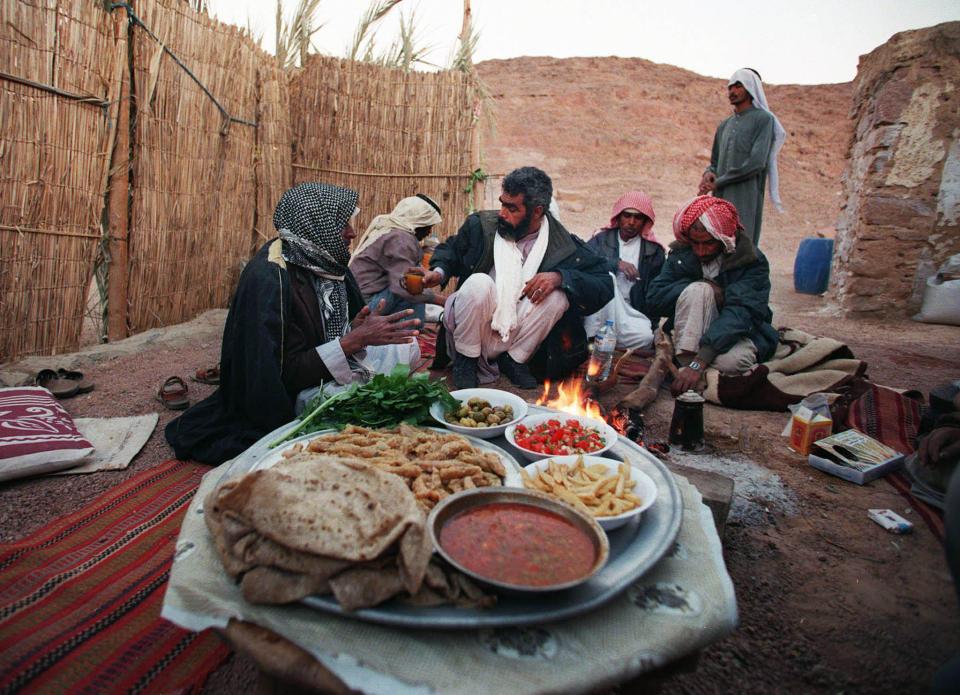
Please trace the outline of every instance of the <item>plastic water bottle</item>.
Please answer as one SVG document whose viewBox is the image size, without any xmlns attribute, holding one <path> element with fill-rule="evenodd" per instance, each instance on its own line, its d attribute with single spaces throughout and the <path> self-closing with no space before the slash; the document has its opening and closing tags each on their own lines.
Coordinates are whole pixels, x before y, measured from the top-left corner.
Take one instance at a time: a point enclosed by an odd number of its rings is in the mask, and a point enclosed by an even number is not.
<svg viewBox="0 0 960 695">
<path fill-rule="evenodd" d="M 614 353 L 617 341 L 617 337 L 613 319 L 608 319 L 605 324 L 597 333 L 594 340 L 593 349 L 587 371 L 587 380 L 591 382 L 602 382 L 610 375 Z"/>
</svg>

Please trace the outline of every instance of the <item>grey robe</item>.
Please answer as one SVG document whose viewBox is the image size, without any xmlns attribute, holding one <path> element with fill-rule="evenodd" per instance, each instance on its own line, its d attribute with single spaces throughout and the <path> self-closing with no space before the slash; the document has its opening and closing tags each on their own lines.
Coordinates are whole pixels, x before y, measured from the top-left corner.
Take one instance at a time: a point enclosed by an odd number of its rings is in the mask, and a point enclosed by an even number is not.
<svg viewBox="0 0 960 695">
<path fill-rule="evenodd" d="M 730 116 L 718 126 L 714 139 L 709 170 L 717 175 L 714 195 L 730 202 L 737 208 L 742 225 L 757 247 L 759 243 L 768 160 L 773 142 L 774 120 L 771 114 L 756 107 L 751 107 L 741 113 Z"/>
</svg>

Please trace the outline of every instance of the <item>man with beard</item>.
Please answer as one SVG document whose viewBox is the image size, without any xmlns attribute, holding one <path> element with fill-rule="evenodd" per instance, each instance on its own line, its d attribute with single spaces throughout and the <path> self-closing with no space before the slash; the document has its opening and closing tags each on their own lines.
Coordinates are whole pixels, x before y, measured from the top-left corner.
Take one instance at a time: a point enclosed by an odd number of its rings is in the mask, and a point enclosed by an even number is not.
<svg viewBox="0 0 960 695">
<path fill-rule="evenodd" d="M 754 246 L 758 247 L 761 229 L 765 184 L 769 177 L 771 199 L 778 210 L 782 209 L 778 186 L 777 156 L 787 134 L 776 117 L 769 109 L 759 74 L 748 67 L 736 71 L 728 82 L 728 98 L 735 112 L 718 126 L 713 142 L 710 165 L 703 174 L 699 190 L 700 194 L 712 193 L 730 202 L 736 207 L 741 221 Z"/>
<path fill-rule="evenodd" d="M 766 258 L 754 245 L 741 226 L 736 208 L 726 200 L 701 195 L 679 209 L 673 220 L 674 242 L 663 269 L 650 285 L 647 296 L 647 306 L 654 312 L 668 318 L 663 330 L 672 331 L 677 361 L 682 366 L 671 387 L 675 396 L 691 389 L 701 389 L 704 369 L 711 366 L 726 374 L 741 374 L 772 357 L 778 341 L 778 332 L 771 326 L 772 314 L 768 304 L 770 289 L 769 266 Z"/>
<path fill-rule="evenodd" d="M 423 281 L 426 287 L 445 285 L 453 277 L 458 278 L 458 290 L 447 299 L 438 344 L 444 339 L 447 352 L 453 356 L 453 383 L 458 388 L 469 388 L 496 380 L 501 370 L 518 388 L 537 388 L 538 379 L 558 379 L 570 373 L 586 359 L 588 352 L 582 318 L 597 311 L 613 297 L 613 285 L 604 259 L 589 249 L 584 242 L 567 231 L 548 210 L 553 194 L 552 181 L 544 171 L 533 167 L 521 167 L 503 179 L 499 212 L 492 210 L 471 214 L 455 235 L 437 247 Z"/>
</svg>

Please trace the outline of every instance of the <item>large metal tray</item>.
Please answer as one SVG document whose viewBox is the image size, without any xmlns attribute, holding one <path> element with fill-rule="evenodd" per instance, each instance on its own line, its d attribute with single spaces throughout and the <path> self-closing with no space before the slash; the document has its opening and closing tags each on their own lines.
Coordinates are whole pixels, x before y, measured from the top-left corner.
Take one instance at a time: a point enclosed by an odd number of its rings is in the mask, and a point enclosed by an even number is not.
<svg viewBox="0 0 960 695">
<path fill-rule="evenodd" d="M 617 444 L 604 456 L 628 461 L 651 477 L 659 488 L 656 503 L 640 517 L 615 530 L 608 532 L 610 550 L 608 563 L 593 579 L 577 587 L 553 593 L 526 596 L 502 595 L 494 607 L 485 609 L 466 609 L 447 606 L 425 608 L 412 606 L 393 600 L 372 608 L 350 612 L 344 611 L 332 596 L 315 596 L 304 599 L 304 603 L 321 611 L 376 623 L 414 628 L 468 629 L 539 624 L 571 617 L 594 610 L 615 597 L 654 566 L 672 546 L 681 525 L 682 503 L 679 490 L 672 475 L 661 461 L 634 443 L 620 436 Z M 509 460 L 515 460 L 508 452 L 515 449 L 504 439 L 500 437 L 492 440 L 471 439 L 471 443 L 498 450 Z M 531 406 L 531 411 L 552 412 L 547 409 Z"/>
</svg>

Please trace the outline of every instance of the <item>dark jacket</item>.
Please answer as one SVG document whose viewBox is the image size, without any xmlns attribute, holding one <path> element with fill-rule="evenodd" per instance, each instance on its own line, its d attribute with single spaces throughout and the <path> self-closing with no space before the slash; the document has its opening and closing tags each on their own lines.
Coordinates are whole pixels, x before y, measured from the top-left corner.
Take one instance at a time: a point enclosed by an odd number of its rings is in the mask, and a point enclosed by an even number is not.
<svg viewBox="0 0 960 695">
<path fill-rule="evenodd" d="M 710 325 L 701 340 L 698 356 L 708 364 L 719 354 L 726 352 L 742 337 L 750 338 L 757 347 L 759 362 L 770 360 L 776 348 L 779 333 L 771 326 L 772 314 L 768 304 L 771 285 L 767 259 L 746 234 L 738 233 L 734 252 L 723 257 L 720 273 L 715 281 L 724 291 L 724 302 L 717 317 Z M 702 265 L 688 245 L 674 242 L 663 269 L 648 289 L 647 306 L 659 315 L 668 317 L 664 330 L 673 330 L 677 298 L 690 283 L 703 280 Z"/>
<path fill-rule="evenodd" d="M 562 278 L 560 287 L 567 295 L 570 306 L 554 327 L 528 363 L 533 374 L 541 379 L 556 379 L 564 377 L 578 367 L 588 356 L 587 342 L 582 318 L 599 310 L 613 297 L 613 282 L 608 274 L 606 261 L 590 249 L 584 242 L 567 231 L 558 220 L 548 213 L 550 238 L 538 272 L 559 272 Z M 493 266 L 493 245 L 498 215 L 497 211 L 483 211 L 469 215 L 458 232 L 437 247 L 430 263 L 431 269 L 441 268 L 445 275 L 444 285 L 452 277 L 457 277 L 461 285 L 474 272 L 488 273 Z"/>
<path fill-rule="evenodd" d="M 631 288 L 629 302 L 632 307 L 647 316 L 655 327 L 659 317 L 646 309 L 646 294 L 652 280 L 659 274 L 664 262 L 666 254 L 661 245 L 642 238 L 638 267 L 638 278 Z M 615 228 L 604 230 L 596 234 L 587 242 L 588 246 L 606 259 L 608 271 L 616 275 L 620 259 L 619 252 L 619 230 Z"/>
<path fill-rule="evenodd" d="M 307 271 L 298 266 L 286 264 L 280 255 L 281 242 L 276 239 L 265 244 L 243 270 L 226 319 L 221 348 L 219 388 L 208 398 L 192 407 L 167 425 L 165 434 L 178 459 L 190 459 L 210 464 L 218 464 L 237 455 L 268 433 L 293 419 L 296 396 L 299 392 L 332 377 L 314 348 L 330 339 L 324 333 L 322 317 L 317 297 Z M 351 319 L 363 307 L 363 299 L 350 272 L 345 278 Z"/>
</svg>

